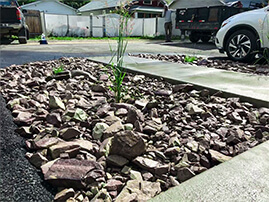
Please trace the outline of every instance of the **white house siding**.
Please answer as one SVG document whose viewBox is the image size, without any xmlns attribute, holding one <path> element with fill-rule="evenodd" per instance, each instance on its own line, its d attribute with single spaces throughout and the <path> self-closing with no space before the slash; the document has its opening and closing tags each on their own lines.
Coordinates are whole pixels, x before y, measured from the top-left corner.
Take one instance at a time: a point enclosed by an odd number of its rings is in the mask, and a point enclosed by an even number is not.
<svg viewBox="0 0 269 202">
<path fill-rule="evenodd" d="M 60 4 L 54 1 L 50 1 L 46 0 L 48 1 L 44 1 L 32 3 L 27 5 L 21 6 L 23 9 L 32 10 L 38 10 L 45 13 L 52 14 L 59 14 L 72 15 L 76 15 L 76 10 L 74 9 L 69 8 L 66 6 Z"/>
</svg>

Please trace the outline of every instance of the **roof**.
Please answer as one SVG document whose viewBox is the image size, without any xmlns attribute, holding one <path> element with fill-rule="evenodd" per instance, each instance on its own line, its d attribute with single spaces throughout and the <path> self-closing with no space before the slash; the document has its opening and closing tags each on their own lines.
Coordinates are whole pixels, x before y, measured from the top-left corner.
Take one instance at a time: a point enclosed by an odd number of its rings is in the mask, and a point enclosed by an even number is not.
<svg viewBox="0 0 269 202">
<path fill-rule="evenodd" d="M 141 11 L 147 13 L 161 13 L 163 12 L 163 8 L 158 7 L 142 6 L 134 6 L 129 10 L 137 12 Z"/>
<path fill-rule="evenodd" d="M 220 6 L 226 4 L 223 1 L 219 0 L 202 0 L 204 1 L 198 0 L 175 0 L 169 4 L 169 6 L 171 9 L 186 8 L 194 8 L 198 7 L 215 6 Z"/>
<path fill-rule="evenodd" d="M 59 0 L 42 0 L 34 2 L 27 4 L 23 5 L 20 7 L 25 9 L 30 6 L 34 5 L 39 4 L 46 1 L 52 1 L 68 8 L 72 10 L 76 11 L 76 9 L 63 3 L 59 2 Z"/>
<path fill-rule="evenodd" d="M 122 3 L 126 2 L 126 0 L 92 0 L 92 1 L 78 9 L 79 12 L 81 12 L 97 10 L 109 8 L 114 8 L 118 6 Z"/>
</svg>

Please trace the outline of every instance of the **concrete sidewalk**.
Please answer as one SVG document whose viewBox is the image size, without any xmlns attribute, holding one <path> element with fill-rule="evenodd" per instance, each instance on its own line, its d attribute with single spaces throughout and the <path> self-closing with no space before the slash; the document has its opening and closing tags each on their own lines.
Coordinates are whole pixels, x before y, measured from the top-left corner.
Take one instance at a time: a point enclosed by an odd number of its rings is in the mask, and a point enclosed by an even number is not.
<svg viewBox="0 0 269 202">
<path fill-rule="evenodd" d="M 151 202 L 250 202 L 254 201 L 265 202 L 269 202 L 269 141 L 264 143 L 241 154 L 228 161 L 210 169 L 209 170 L 194 177 L 176 187 L 172 188 L 152 199 Z M 216 91 L 223 91 L 225 96 L 239 96 L 244 101 L 248 101 L 258 106 L 264 106 L 269 107 L 269 76 L 264 76 L 252 75 L 198 66 L 171 63 L 126 56 L 124 59 L 124 67 L 130 71 L 147 74 L 156 77 L 160 76 L 175 83 L 192 83 L 198 88 L 207 88 Z M 111 58 L 105 57 L 92 57 L 91 60 L 108 63 Z"/>
<path fill-rule="evenodd" d="M 269 200 L 269 141 L 268 141 L 260 145 L 231 159 L 231 160 L 212 168 L 207 171 L 196 176 L 176 187 L 172 188 L 165 192 L 150 200 L 152 202 L 255 202 L 268 202 Z"/>
<path fill-rule="evenodd" d="M 198 88 L 206 88 L 210 89 L 215 92 L 220 91 L 224 92 L 224 96 L 241 96 L 241 101 L 245 101 L 253 103 L 257 106 L 265 106 L 269 107 L 269 77 L 267 76 L 250 75 L 250 74 L 229 71 L 212 68 L 208 68 L 203 66 L 197 66 L 185 64 L 179 64 L 175 63 L 165 62 L 134 57 L 126 56 L 124 59 L 124 66 L 127 70 L 136 72 L 140 72 L 148 75 L 157 77 L 161 76 L 170 81 L 176 83 L 190 83 L 194 84 Z M 101 62 L 108 63 L 111 57 L 92 57 L 89 59 Z"/>
</svg>

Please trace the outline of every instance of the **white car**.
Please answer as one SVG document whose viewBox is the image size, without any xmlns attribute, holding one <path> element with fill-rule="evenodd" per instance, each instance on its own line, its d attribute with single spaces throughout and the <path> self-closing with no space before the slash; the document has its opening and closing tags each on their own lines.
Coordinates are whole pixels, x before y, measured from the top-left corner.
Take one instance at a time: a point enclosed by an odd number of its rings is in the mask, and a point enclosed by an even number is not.
<svg viewBox="0 0 269 202">
<path fill-rule="evenodd" d="M 215 43 L 220 52 L 222 53 L 226 52 L 227 56 L 231 59 L 235 61 L 241 61 L 248 62 L 253 60 L 257 52 L 269 47 L 269 6 L 263 8 L 255 10 L 244 12 L 233 16 L 229 18 L 222 23 L 221 28 L 217 33 Z"/>
</svg>

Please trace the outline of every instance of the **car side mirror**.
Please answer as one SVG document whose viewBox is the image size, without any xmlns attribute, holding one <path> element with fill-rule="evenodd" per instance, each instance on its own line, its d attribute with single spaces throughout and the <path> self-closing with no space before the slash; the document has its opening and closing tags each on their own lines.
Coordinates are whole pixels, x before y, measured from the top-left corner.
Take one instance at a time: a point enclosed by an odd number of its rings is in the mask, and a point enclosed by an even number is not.
<svg viewBox="0 0 269 202">
<path fill-rule="evenodd" d="M 24 9 L 22 11 L 23 14 L 27 13 L 27 11 L 28 10 Z"/>
</svg>

